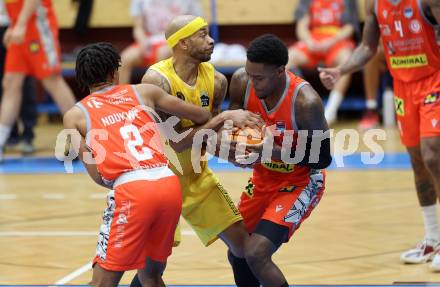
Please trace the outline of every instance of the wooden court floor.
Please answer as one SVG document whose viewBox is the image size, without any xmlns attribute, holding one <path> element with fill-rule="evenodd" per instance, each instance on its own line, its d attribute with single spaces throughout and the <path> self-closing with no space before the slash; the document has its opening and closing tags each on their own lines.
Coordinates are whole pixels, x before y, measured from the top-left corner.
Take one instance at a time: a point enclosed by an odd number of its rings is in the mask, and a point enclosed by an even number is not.
<svg viewBox="0 0 440 287">
<path fill-rule="evenodd" d="M 428 265 L 403 265 L 398 261 L 399 253 L 414 244 L 422 235 L 423 228 L 414 190 L 410 171 L 333 171 L 328 174 L 327 191 L 318 207 L 289 243 L 283 246 L 275 258 L 291 283 L 300 284 L 389 284 L 396 281 L 414 282 L 427 281 L 440 281 L 440 275 L 429 272 Z M 101 213 L 105 205 L 105 190 L 93 184 L 84 174 L 76 175 L 14 175 L 2 176 L 0 189 L 2 194 L 16 194 L 16 199 L 4 197 L 1 203 L 0 228 L 0 244 L 3 248 L 0 254 L 0 284 L 53 284 L 73 271 L 86 264 L 93 256 Z M 195 235 L 190 232 L 190 228 L 183 223 L 184 235 L 182 245 L 174 249 L 165 277 L 168 284 L 225 284 L 233 282 L 225 256 L 226 249 L 220 241 L 207 248 L 203 247 Z M 221 172 L 219 176 L 236 201 L 249 173 Z M 87 284 L 91 277 L 91 272 L 86 272 L 68 283 L 74 284 Z M 122 282 L 127 283 L 131 276 L 127 275 Z"/>
<path fill-rule="evenodd" d="M 431 273 L 427 264 L 417 265 L 404 265 L 399 262 L 399 254 L 416 243 L 423 235 L 423 225 L 414 190 L 412 172 L 408 170 L 333 170 L 328 172 L 326 194 L 311 216 L 301 227 L 289 243 L 284 245 L 274 258 L 286 275 L 290 284 L 391 284 L 395 282 L 440 282 L 440 273 Z M 106 190 L 96 185 L 84 174 L 50 174 L 0 175 L 0 284 L 54 284 L 87 264 L 93 258 L 102 211 L 105 207 Z M 165 275 L 166 284 L 233 284 L 233 279 L 226 257 L 226 247 L 219 241 L 208 247 L 203 247 L 188 225 L 183 222 L 183 243 L 173 251 Z M 218 176 L 235 201 L 243 190 L 250 172 L 217 172 Z M 67 284 L 87 284 L 91 278 L 91 272 L 86 269 L 77 273 Z M 128 284 L 133 273 L 127 273 L 121 283 Z M 40 143 L 52 139 L 45 137 Z"/>
</svg>

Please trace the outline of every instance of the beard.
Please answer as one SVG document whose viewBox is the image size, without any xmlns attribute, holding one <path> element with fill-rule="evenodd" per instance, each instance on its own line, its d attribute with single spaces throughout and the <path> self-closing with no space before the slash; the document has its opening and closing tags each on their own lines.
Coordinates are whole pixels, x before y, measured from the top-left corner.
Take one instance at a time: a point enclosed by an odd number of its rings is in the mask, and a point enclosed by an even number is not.
<svg viewBox="0 0 440 287">
<path fill-rule="evenodd" d="M 211 53 L 209 54 L 197 51 L 195 51 L 190 53 L 191 57 L 201 62 L 208 62 L 211 58 Z"/>
</svg>

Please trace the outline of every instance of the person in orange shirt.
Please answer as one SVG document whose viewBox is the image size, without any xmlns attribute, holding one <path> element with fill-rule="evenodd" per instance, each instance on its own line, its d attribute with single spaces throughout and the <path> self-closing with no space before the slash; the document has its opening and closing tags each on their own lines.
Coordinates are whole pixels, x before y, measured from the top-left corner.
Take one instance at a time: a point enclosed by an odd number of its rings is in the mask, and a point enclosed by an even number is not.
<svg viewBox="0 0 440 287">
<path fill-rule="evenodd" d="M 324 111 L 320 97 L 312 87 L 302 79 L 285 69 L 288 59 L 288 50 L 280 39 L 272 35 L 263 35 L 252 41 L 247 51 L 247 60 L 245 68 L 239 70 L 233 75 L 230 86 L 230 109 L 243 109 L 259 114 L 274 137 L 274 145 L 268 159 L 264 159 L 263 152 L 266 144 L 248 145 L 247 152 L 256 155 L 256 160 L 250 163 L 236 160 L 241 166 L 253 166 L 253 173 L 240 199 L 238 207 L 250 237 L 245 243 L 244 256 L 250 268 L 262 286 L 280 287 L 289 286 L 283 274 L 272 260 L 272 256 L 282 244 L 287 242 L 320 201 L 325 188 L 325 168 L 331 164 L 330 143 Z M 296 146 L 298 132 L 307 133 L 303 159 L 287 162 L 282 151 L 282 145 L 288 152 L 288 158 L 297 153 Z M 293 137 L 292 145 L 285 147 L 282 139 L 290 135 Z M 320 148 L 315 150 L 311 148 L 314 137 L 321 140 Z M 314 136 L 317 131 L 322 132 L 323 137 Z"/>
<path fill-rule="evenodd" d="M 305 67 L 312 68 L 322 64 L 327 67 L 334 67 L 345 61 L 351 54 L 354 47 L 353 37 L 357 27 L 356 6 L 355 1 L 341 0 L 301 0 L 295 15 L 295 19 L 297 19 L 296 31 L 299 41 L 289 48 L 289 63 L 287 68 L 291 70 Z M 325 114 L 327 121 L 330 125 L 337 120 L 337 112 L 350 83 L 350 75 L 346 75 L 340 79 L 331 92 L 325 110 Z"/>
<path fill-rule="evenodd" d="M 209 246 L 218 239 L 224 242 L 227 247 L 230 261 L 237 286 L 250 287 L 261 285 L 250 270 L 243 256 L 244 242 L 250 237 L 244 227 L 240 213 L 233 203 L 227 191 L 210 168 L 206 159 L 195 156 L 191 147 L 196 139 L 198 131 L 207 130 L 205 126 L 195 127 L 193 122 L 183 119 L 175 126 L 180 133 L 192 129 L 185 138 L 178 142 L 169 141 L 170 146 L 176 153 L 177 161 L 173 162 L 171 167 L 179 177 L 182 185 L 183 202 L 182 215 L 192 228 L 205 246 Z M 143 77 L 143 83 L 155 84 L 166 92 L 184 100 L 210 110 L 215 118 L 225 113 L 235 112 L 239 110 L 221 112 L 222 103 L 227 92 L 228 82 L 224 75 L 215 70 L 214 66 L 209 62 L 214 48 L 214 41 L 210 36 L 208 24 L 203 18 L 192 15 L 181 15 L 176 17 L 170 22 L 165 34 L 168 43 L 173 52 L 173 57 L 162 61 L 150 67 Z M 244 111 L 248 116 L 248 122 L 242 121 L 239 126 L 249 126 L 254 127 L 261 126 L 262 122 L 259 116 L 248 111 Z M 136 276 L 131 283 L 130 287 L 142 287 Z M 217 131 L 223 126 L 219 125 L 208 129 Z M 164 114 L 164 119 L 169 116 Z"/>
<path fill-rule="evenodd" d="M 5 33 L 3 41 L 7 49 L 4 78 L 2 82 L 3 86 L 3 95 L 0 113 L 0 161 L 2 160 L 4 147 L 12 126 L 18 117 L 22 96 L 22 88 L 25 77 L 29 75 L 41 80 L 44 87 L 54 99 L 63 114 L 74 105 L 75 101 L 71 90 L 62 77 L 60 71 L 60 49 L 58 39 L 58 27 L 51 0 L 7 0 L 5 4 L 10 18 L 11 24 Z"/>
<path fill-rule="evenodd" d="M 335 68 L 322 68 L 320 74 L 321 80 L 327 88 L 332 89 L 341 76 L 360 70 L 376 53 L 380 37 L 382 40 L 387 64 L 394 81 L 395 105 L 402 143 L 405 145 L 410 156 L 414 174 L 418 199 L 423 213 L 425 228 L 425 237 L 416 247 L 401 254 L 401 261 L 408 263 L 424 263 L 432 260 L 431 268 L 436 271 L 440 271 L 440 239 L 439 224 L 437 216 L 437 201 L 440 194 L 440 127 L 440 52 L 436 30 L 440 23 L 440 2 L 436 0 L 366 0 L 367 14 L 362 41 L 348 61 Z"/>
<path fill-rule="evenodd" d="M 158 87 L 149 84 L 129 85 L 119 85 L 119 75 L 120 57 L 111 44 L 107 43 L 90 44 L 82 49 L 78 55 L 76 65 L 76 76 L 80 85 L 89 89 L 91 94 L 79 102 L 66 113 L 63 120 L 72 140 L 75 135 L 79 146 L 79 155 L 92 179 L 97 183 L 111 189 L 107 198 L 108 206 L 104 213 L 94 260 L 92 286 L 117 286 L 125 270 L 138 269 L 138 277 L 143 286 L 164 286 L 162 275 L 168 257 L 171 253 L 175 230 L 179 219 L 182 207 L 182 198 L 179 180 L 168 166 L 168 160 L 164 154 L 162 142 L 156 123 L 159 117 L 155 110 L 186 118 L 207 128 L 221 124 L 226 114 L 238 126 L 247 121 L 249 113 L 244 111 L 229 111 L 211 119 L 211 114 L 207 109 L 188 103 L 168 94 Z"/>
<path fill-rule="evenodd" d="M 20 117 L 19 121 L 22 125 L 22 130 L 20 131 L 18 122 L 15 123 L 12 129 L 8 140 L 7 141 L 7 149 L 11 149 L 15 150 L 16 147 L 22 140 L 21 149 L 23 155 L 31 155 L 35 149 L 33 145 L 34 133 L 34 128 L 37 122 L 37 108 L 35 102 L 35 97 L 33 89 L 33 80 L 29 77 L 27 77 L 24 82 L 23 87 L 23 97 L 19 117 Z M 7 13 L 4 0 L 0 0 L 0 39 L 2 39 L 10 23 L 8 13 Z M 2 81 L 4 72 L 4 67 L 6 56 L 6 48 L 2 42 L 0 45 L 0 82 Z M 3 94 L 3 87 L 0 87 L 0 100 Z"/>
</svg>

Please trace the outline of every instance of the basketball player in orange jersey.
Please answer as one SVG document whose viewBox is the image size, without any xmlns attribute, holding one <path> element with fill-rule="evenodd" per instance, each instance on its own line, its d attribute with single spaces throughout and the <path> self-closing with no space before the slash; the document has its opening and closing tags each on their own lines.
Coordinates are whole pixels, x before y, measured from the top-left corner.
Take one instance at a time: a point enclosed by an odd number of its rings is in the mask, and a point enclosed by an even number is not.
<svg viewBox="0 0 440 287">
<path fill-rule="evenodd" d="M 207 110 L 187 103 L 167 94 L 162 90 L 152 85 L 118 85 L 119 77 L 120 56 L 108 42 L 88 45 L 79 52 L 76 64 L 76 74 L 79 84 L 90 89 L 91 94 L 79 102 L 64 115 L 64 128 L 78 131 L 81 136 L 79 155 L 91 177 L 99 184 L 112 189 L 107 196 L 108 206 L 104 213 L 94 263 L 92 286 L 117 286 L 124 271 L 137 269 L 143 286 L 165 286 L 160 276 L 165 267 L 167 258 L 171 253 L 174 233 L 180 215 L 182 199 L 179 180 L 168 167 L 168 161 L 164 153 L 159 133 L 151 113 L 144 106 L 160 110 L 179 116 L 188 118 L 199 124 L 205 123 L 211 116 Z M 86 158 L 89 151 L 94 159 Z"/>
<path fill-rule="evenodd" d="M 298 8 L 295 14 L 295 19 L 297 19 L 296 32 L 299 41 L 290 48 L 288 69 L 305 67 L 314 68 L 321 63 L 327 67 L 334 67 L 346 61 L 350 56 L 355 46 L 353 39 L 354 32 L 358 25 L 358 21 L 356 16 L 356 1 L 348 0 L 301 0 Z M 337 121 L 337 112 L 350 83 L 351 75 L 346 75 L 340 79 L 331 92 L 325 110 L 325 115 L 327 120 L 330 125 Z"/>
<path fill-rule="evenodd" d="M 332 88 L 337 80 L 343 75 L 354 72 L 362 68 L 375 53 L 381 36 L 389 70 L 394 80 L 394 91 L 397 117 L 402 142 L 406 147 L 410 156 L 415 178 L 416 187 L 419 203 L 422 207 L 425 229 L 425 237 L 415 248 L 401 254 L 401 261 L 408 263 L 424 263 L 432 260 L 431 266 L 433 270 L 440 270 L 440 242 L 439 225 L 437 215 L 437 199 L 440 194 L 440 130 L 440 51 L 437 41 L 435 27 L 440 25 L 440 0 L 366 0 L 367 12 L 362 41 L 348 61 L 336 68 L 328 69 L 321 69 L 320 77 L 326 87 Z"/>
<path fill-rule="evenodd" d="M 287 242 L 319 202 L 325 187 L 325 168 L 331 163 L 330 140 L 326 133 L 328 129 L 320 97 L 310 85 L 302 79 L 285 69 L 288 59 L 287 48 L 281 40 L 273 35 L 263 35 L 252 41 L 247 51 L 247 60 L 245 69 L 240 69 L 233 75 L 230 86 L 230 109 L 244 109 L 260 114 L 274 136 L 274 145 L 269 160 L 262 161 L 263 144 L 248 146 L 248 151 L 259 154 L 258 160 L 252 164 L 253 174 L 241 198 L 238 206 L 247 230 L 251 234 L 250 239 L 246 241 L 244 252 L 245 258 L 254 274 L 262 285 L 271 287 L 288 286 L 286 279 L 272 260 L 272 256 L 283 243 Z M 294 164 L 290 164 L 284 160 L 281 147 L 287 134 L 294 132 L 292 145 L 287 148 L 288 157 L 295 154 L 297 134 L 300 130 L 308 135 L 303 159 Z M 320 147 L 312 149 L 312 136 L 318 138 L 318 132 L 322 132 Z"/>
<path fill-rule="evenodd" d="M 194 127 L 194 123 L 187 119 L 182 119 L 177 127 L 180 133 L 192 127 L 192 132 L 182 140 L 178 142 L 169 142 L 171 147 L 175 150 L 181 169 L 171 167 L 179 178 L 182 186 L 183 201 L 182 216 L 189 223 L 204 245 L 208 246 L 219 238 L 228 246 L 229 252 L 234 257 L 229 257 L 234 272 L 234 276 L 238 286 L 249 287 L 260 285 L 248 267 L 243 257 L 244 243 L 249 237 L 242 222 L 242 218 L 229 195 L 210 168 L 207 162 L 199 159 L 200 171 L 194 169 L 191 147 L 196 132 L 202 128 L 206 129 L 217 130 L 223 126 L 213 122 L 218 116 L 232 111 L 226 111 L 220 114 L 222 102 L 227 92 L 227 81 L 224 75 L 215 70 L 212 64 L 208 63 L 214 48 L 214 41 L 209 35 L 208 23 L 202 18 L 189 15 L 184 15 L 173 18 L 165 34 L 168 44 L 173 49 L 173 56 L 150 67 L 142 79 L 143 83 L 150 83 L 161 87 L 164 91 L 189 102 L 208 109 L 215 117 L 202 127 Z M 261 117 L 248 111 L 242 111 L 248 116 L 240 123 L 245 126 L 255 126 L 262 125 Z M 139 287 L 139 283 L 135 278 L 132 283 L 131 287 Z"/>
<path fill-rule="evenodd" d="M 41 80 L 44 87 L 54 99 L 63 114 L 75 104 L 74 95 L 60 74 L 60 49 L 58 39 L 58 27 L 51 0 L 7 0 L 5 4 L 12 24 L 5 33 L 3 41 L 7 49 L 5 68 L 3 80 L 3 97 L 1 102 L 0 119 L 0 162 L 3 156 L 3 149 L 12 127 L 19 113 L 22 97 L 22 88 L 25 77 L 29 75 Z"/>
</svg>

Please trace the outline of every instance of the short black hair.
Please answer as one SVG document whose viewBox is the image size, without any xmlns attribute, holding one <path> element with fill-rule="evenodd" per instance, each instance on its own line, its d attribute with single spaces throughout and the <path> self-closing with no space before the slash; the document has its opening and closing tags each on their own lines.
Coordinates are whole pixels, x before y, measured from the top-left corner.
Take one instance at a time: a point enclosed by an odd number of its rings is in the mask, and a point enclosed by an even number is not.
<svg viewBox="0 0 440 287">
<path fill-rule="evenodd" d="M 88 88 L 97 84 L 106 82 L 109 75 L 112 75 L 120 67 L 121 59 L 120 55 L 115 49 L 112 44 L 105 42 L 100 42 L 98 43 L 90 44 L 81 49 L 77 56 L 75 69 L 77 81 L 81 87 Z"/>
<path fill-rule="evenodd" d="M 249 47 L 247 51 L 247 59 L 252 62 L 256 63 L 260 63 L 272 65 L 278 67 L 288 64 L 288 50 L 286 46 L 281 39 L 276 36 L 272 34 L 266 34 L 256 38 L 251 42 Z"/>
</svg>

